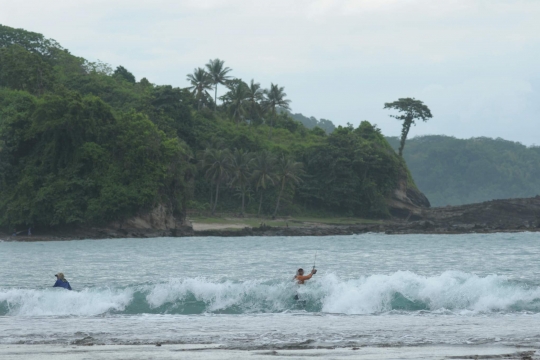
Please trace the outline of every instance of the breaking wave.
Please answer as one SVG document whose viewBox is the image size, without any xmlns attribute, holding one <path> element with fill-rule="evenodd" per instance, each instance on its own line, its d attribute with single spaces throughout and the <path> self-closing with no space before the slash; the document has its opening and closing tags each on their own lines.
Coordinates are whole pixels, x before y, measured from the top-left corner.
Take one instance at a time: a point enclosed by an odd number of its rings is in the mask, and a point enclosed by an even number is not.
<svg viewBox="0 0 540 360">
<path fill-rule="evenodd" d="M 377 314 L 395 311 L 408 313 L 423 312 L 450 312 L 462 314 L 471 314 L 491 312 L 540 312 L 540 287 L 512 281 L 499 275 L 480 276 L 454 271 L 445 272 L 440 275 L 428 277 L 405 271 L 386 275 L 374 275 L 345 280 L 333 274 L 321 276 L 304 286 L 298 287 L 290 281 L 280 280 L 261 280 L 213 282 L 203 278 L 172 279 L 165 282 L 119 288 L 89 288 L 78 291 L 68 291 L 61 289 L 34 289 L 0 288 L 0 316 L 95 316 L 107 314 L 217 314 L 270 313 L 300 311 L 348 314 Z M 301 301 L 293 299 L 297 293 Z"/>
</svg>

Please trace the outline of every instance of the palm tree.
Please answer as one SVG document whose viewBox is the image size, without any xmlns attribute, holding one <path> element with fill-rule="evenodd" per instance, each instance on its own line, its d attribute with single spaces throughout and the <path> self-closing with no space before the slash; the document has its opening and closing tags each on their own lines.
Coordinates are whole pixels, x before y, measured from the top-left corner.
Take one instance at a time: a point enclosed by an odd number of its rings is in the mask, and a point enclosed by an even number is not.
<svg viewBox="0 0 540 360">
<path fill-rule="evenodd" d="M 231 186 L 237 188 L 240 194 L 242 202 L 241 209 L 241 214 L 244 215 L 245 203 L 245 195 L 249 190 L 249 186 L 251 178 L 251 171 L 250 166 L 253 161 L 253 157 L 250 153 L 243 150 L 235 149 L 234 153 L 232 154 L 231 159 L 230 170 Z"/>
<path fill-rule="evenodd" d="M 260 199 L 258 211 L 258 217 L 261 211 L 263 198 L 263 193 L 269 185 L 274 185 L 275 171 L 275 164 L 276 160 L 275 156 L 268 151 L 262 151 L 256 155 L 252 168 L 253 168 L 252 178 L 256 189 L 260 194 Z"/>
<path fill-rule="evenodd" d="M 225 84 L 230 77 L 226 75 L 233 69 L 227 68 L 229 67 L 224 67 L 224 61 L 221 60 L 217 58 L 213 60 L 209 60 L 209 62 L 206 66 L 207 70 L 215 89 L 214 106 L 215 111 L 217 107 L 217 84 Z"/>
<path fill-rule="evenodd" d="M 248 89 L 248 85 L 240 79 L 235 79 L 226 84 L 230 91 L 220 98 L 227 104 L 232 114 L 233 120 L 235 120 L 238 127 L 240 117 L 244 116 L 248 102 L 249 93 Z"/>
<path fill-rule="evenodd" d="M 271 83 L 270 89 L 265 89 L 264 92 L 265 98 L 263 102 L 263 106 L 265 110 L 270 112 L 270 119 L 273 120 L 276 114 L 276 107 L 282 108 L 286 110 L 291 110 L 289 105 L 291 101 L 284 98 L 288 95 L 284 91 L 284 87 L 280 87 L 276 84 Z M 270 129 L 269 136 L 271 135 L 271 131 L 272 123 L 270 123 Z"/>
<path fill-rule="evenodd" d="M 279 159 L 277 163 L 276 170 L 276 178 L 281 184 L 280 192 L 279 193 L 275 210 L 272 216 L 276 216 L 279 208 L 280 200 L 282 196 L 283 192 L 288 181 L 291 181 L 297 184 L 302 181 L 300 177 L 304 172 L 303 169 L 303 163 L 295 161 L 282 155 Z"/>
<path fill-rule="evenodd" d="M 248 101 L 249 115 L 251 122 L 259 119 L 260 115 L 260 105 L 264 98 L 264 93 L 261 87 L 260 83 L 255 83 L 253 78 L 248 86 Z"/>
<path fill-rule="evenodd" d="M 231 157 L 230 151 L 227 149 L 207 149 L 203 154 L 203 159 L 201 159 L 201 165 L 205 170 L 205 177 L 213 183 L 214 183 L 216 187 L 215 200 L 212 209 L 212 215 L 214 214 L 218 202 L 220 185 L 228 178 L 230 173 Z"/>
<path fill-rule="evenodd" d="M 209 75 L 204 69 L 199 67 L 194 70 L 193 74 L 188 74 L 186 79 L 190 82 L 191 86 L 188 88 L 192 90 L 192 93 L 197 101 L 198 105 L 198 109 L 200 110 L 201 104 L 207 103 L 206 98 L 211 97 L 207 90 L 212 90 L 212 80 Z"/>
</svg>

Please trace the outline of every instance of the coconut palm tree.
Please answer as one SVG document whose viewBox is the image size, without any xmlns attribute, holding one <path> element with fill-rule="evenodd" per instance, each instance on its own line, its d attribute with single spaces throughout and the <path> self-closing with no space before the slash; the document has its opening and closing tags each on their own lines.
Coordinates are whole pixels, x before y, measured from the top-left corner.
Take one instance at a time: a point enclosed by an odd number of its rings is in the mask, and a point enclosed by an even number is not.
<svg viewBox="0 0 540 360">
<path fill-rule="evenodd" d="M 205 177 L 216 186 L 214 203 L 212 207 L 212 214 L 214 214 L 218 202 L 220 185 L 227 180 L 230 174 L 231 154 L 228 149 L 207 149 L 207 151 L 203 152 L 203 157 L 201 160 L 201 165 L 205 171 Z"/>
<path fill-rule="evenodd" d="M 283 154 L 278 160 L 276 164 L 276 177 L 277 181 L 281 184 L 275 210 L 272 216 L 276 216 L 279 208 L 281 198 L 284 190 L 287 183 L 292 181 L 292 182 L 297 184 L 302 181 L 300 177 L 304 174 L 302 162 L 297 162 L 290 158 L 284 156 Z"/>
<path fill-rule="evenodd" d="M 205 142 L 204 146 L 205 146 L 204 150 L 199 150 L 197 153 L 197 157 L 199 160 L 198 165 L 200 170 L 204 172 L 207 170 L 207 160 L 213 157 L 209 153 L 214 149 L 222 150 L 225 149 L 225 145 L 222 139 L 214 136 L 209 140 Z M 214 203 L 213 198 L 213 189 L 210 185 L 210 199 L 209 203 L 211 207 Z"/>
<path fill-rule="evenodd" d="M 276 160 L 275 156 L 268 151 L 262 151 L 256 155 L 252 167 L 253 171 L 252 176 L 252 180 L 254 184 L 255 188 L 260 194 L 260 199 L 258 211 L 258 217 L 261 211 L 263 198 L 263 193 L 269 186 L 274 185 L 275 173 L 275 164 Z"/>
<path fill-rule="evenodd" d="M 214 106 L 214 110 L 218 109 L 217 108 L 217 88 L 218 84 L 225 84 L 229 78 L 226 74 L 233 70 L 227 67 L 224 67 L 224 61 L 217 58 L 213 60 L 210 60 L 206 65 L 207 70 L 215 89 Z"/>
<path fill-rule="evenodd" d="M 271 83 L 270 89 L 264 89 L 264 97 L 263 106 L 264 110 L 270 113 L 270 129 L 269 136 L 271 136 L 272 121 L 276 115 L 276 108 L 279 107 L 285 110 L 290 110 L 290 100 L 285 99 L 287 95 L 284 91 L 284 87 L 280 87 L 276 84 Z"/>
<path fill-rule="evenodd" d="M 264 93 L 261 87 L 260 83 L 255 83 L 253 78 L 248 86 L 248 111 L 249 117 L 252 122 L 260 119 L 261 104 L 264 99 Z"/>
<path fill-rule="evenodd" d="M 187 79 L 191 85 L 189 88 L 197 101 L 198 105 L 199 111 L 202 105 L 207 103 L 207 98 L 211 98 L 211 96 L 207 91 L 212 89 L 212 81 L 208 73 L 204 69 L 199 67 L 194 70 L 193 74 L 188 74 Z"/>
<path fill-rule="evenodd" d="M 230 185 L 238 189 L 242 201 L 241 208 L 241 214 L 244 215 L 245 203 L 245 196 L 249 189 L 250 182 L 251 178 L 251 165 L 253 161 L 253 157 L 252 154 L 243 150 L 235 149 L 231 157 L 230 172 Z"/>
<path fill-rule="evenodd" d="M 229 91 L 223 96 L 221 98 L 228 108 L 234 120 L 238 126 L 240 118 L 244 116 L 246 112 L 246 108 L 248 104 L 249 91 L 248 86 L 246 83 L 239 79 L 235 79 L 227 83 Z"/>
</svg>

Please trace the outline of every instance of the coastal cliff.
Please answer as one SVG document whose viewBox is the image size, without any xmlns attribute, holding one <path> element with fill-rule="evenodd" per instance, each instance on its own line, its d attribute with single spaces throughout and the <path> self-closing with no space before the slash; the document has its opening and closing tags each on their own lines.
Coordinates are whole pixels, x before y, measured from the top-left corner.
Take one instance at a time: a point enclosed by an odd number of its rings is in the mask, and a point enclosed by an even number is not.
<svg viewBox="0 0 540 360">
<path fill-rule="evenodd" d="M 387 203 L 390 213 L 393 217 L 411 220 L 418 220 L 424 217 L 423 212 L 430 207 L 430 203 L 426 196 L 405 178 L 401 178 L 398 185 L 387 200 Z"/>
</svg>

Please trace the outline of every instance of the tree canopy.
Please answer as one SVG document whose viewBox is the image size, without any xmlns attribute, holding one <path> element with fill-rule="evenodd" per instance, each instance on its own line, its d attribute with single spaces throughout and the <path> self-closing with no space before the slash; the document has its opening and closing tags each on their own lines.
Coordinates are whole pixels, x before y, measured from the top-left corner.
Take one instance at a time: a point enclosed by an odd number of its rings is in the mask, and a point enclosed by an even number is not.
<svg viewBox="0 0 540 360">
<path fill-rule="evenodd" d="M 233 77 L 222 60 L 216 59 L 186 75 L 190 85 L 186 88 L 153 84 L 143 76 L 136 76 L 121 64 L 115 68 L 101 61 L 91 62 L 71 54 L 57 43 L 38 34 L 0 25 L 0 226 L 9 228 L 28 225 L 46 227 L 100 224 L 123 220 L 162 204 L 178 217 L 185 216 L 187 209 L 282 215 L 301 213 L 344 214 L 379 217 L 388 215 L 385 201 L 401 176 L 406 176 L 408 171 L 403 160 L 397 156 L 376 127 L 365 121 L 358 126 L 339 127 L 332 132 L 322 127 L 308 128 L 292 118 L 288 112 L 291 102 L 282 86 L 272 82 L 267 89 L 252 78 L 249 82 Z M 220 83 L 228 90 L 219 102 L 209 94 Z"/>
<path fill-rule="evenodd" d="M 401 114 L 397 115 L 389 115 L 403 122 L 402 127 L 402 132 L 398 152 L 401 157 L 402 155 L 405 144 L 411 125 L 415 125 L 416 120 L 428 121 L 432 116 L 430 109 L 421 101 L 413 98 L 401 98 L 396 101 L 389 103 L 385 103 L 384 109 L 391 109 L 396 110 Z"/>
</svg>

